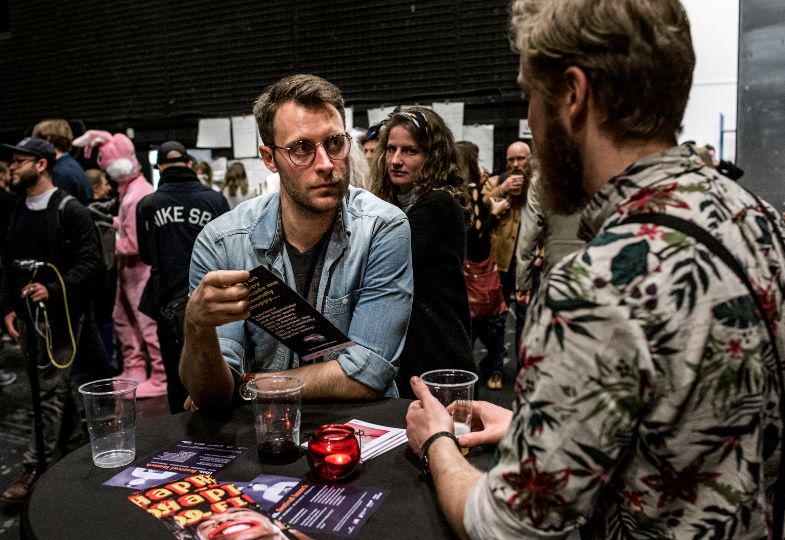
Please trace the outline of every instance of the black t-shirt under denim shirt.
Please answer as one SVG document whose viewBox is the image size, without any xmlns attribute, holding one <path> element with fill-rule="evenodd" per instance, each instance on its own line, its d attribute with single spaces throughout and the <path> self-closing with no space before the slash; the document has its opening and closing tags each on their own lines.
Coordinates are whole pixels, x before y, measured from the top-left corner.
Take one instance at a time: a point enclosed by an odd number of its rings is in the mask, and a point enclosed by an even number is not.
<svg viewBox="0 0 785 540">
<path fill-rule="evenodd" d="M 295 278 L 296 291 L 311 304 L 314 305 L 316 298 L 316 294 L 318 287 L 318 279 L 314 282 L 314 276 L 321 274 L 327 244 L 333 230 L 331 226 L 318 242 L 309 250 L 302 253 L 295 247 L 285 240 L 285 245 Z"/>
</svg>

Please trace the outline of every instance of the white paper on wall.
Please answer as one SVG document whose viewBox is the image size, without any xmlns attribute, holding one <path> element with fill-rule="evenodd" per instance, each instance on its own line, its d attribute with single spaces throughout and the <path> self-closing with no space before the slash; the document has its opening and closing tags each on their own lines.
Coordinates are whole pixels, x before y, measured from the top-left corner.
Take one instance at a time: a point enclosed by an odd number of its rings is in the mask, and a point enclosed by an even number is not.
<svg viewBox="0 0 785 540">
<path fill-rule="evenodd" d="M 222 185 L 224 180 L 227 167 L 227 159 L 224 157 L 220 157 L 216 159 L 211 161 L 210 165 L 213 172 L 213 182 Z"/>
<path fill-rule="evenodd" d="M 432 107 L 433 111 L 437 113 L 444 121 L 447 126 L 452 132 L 455 141 L 463 140 L 464 102 L 433 102 Z"/>
<path fill-rule="evenodd" d="M 345 129 L 348 133 L 353 129 L 354 125 L 353 116 L 353 107 L 345 107 L 344 111 L 345 113 Z"/>
<path fill-rule="evenodd" d="M 388 106 L 390 107 L 372 108 L 368 109 L 367 114 L 368 112 L 369 127 L 377 124 L 386 119 L 389 114 L 394 110 L 395 106 Z"/>
<path fill-rule="evenodd" d="M 199 120 L 197 143 L 197 148 L 229 148 L 232 146 L 231 141 L 231 123 L 229 118 L 208 118 Z"/>
<path fill-rule="evenodd" d="M 212 150 L 208 149 L 187 149 L 187 152 L 191 158 L 195 161 L 205 162 L 209 163 L 212 159 Z"/>
<path fill-rule="evenodd" d="M 252 115 L 245 116 L 236 116 L 231 118 L 231 127 L 234 158 L 256 157 L 258 154 L 258 149 L 256 144 L 257 138 L 257 130 L 255 120 Z"/>
<path fill-rule="evenodd" d="M 479 157 L 480 167 L 492 172 L 494 169 L 494 125 L 473 125 L 469 126 L 465 125 L 463 128 L 463 140 L 468 140 L 478 145 L 479 149 Z"/>
<path fill-rule="evenodd" d="M 528 119 L 519 119 L 519 130 L 518 137 L 524 139 L 528 139 L 532 137 L 532 133 L 529 124 Z"/>
</svg>

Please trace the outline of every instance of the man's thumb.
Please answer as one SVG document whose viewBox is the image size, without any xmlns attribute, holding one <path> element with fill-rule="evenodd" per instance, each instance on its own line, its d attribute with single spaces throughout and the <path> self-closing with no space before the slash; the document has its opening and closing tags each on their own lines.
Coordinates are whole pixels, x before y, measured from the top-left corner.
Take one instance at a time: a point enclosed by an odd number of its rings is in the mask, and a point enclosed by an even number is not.
<svg viewBox="0 0 785 540">
<path fill-rule="evenodd" d="M 410 380 L 410 384 L 413 391 L 415 395 L 419 400 L 423 401 L 429 397 L 432 397 L 430 391 L 427 387 L 423 382 L 421 378 L 417 376 L 413 376 Z"/>
<path fill-rule="evenodd" d="M 459 436 L 459 442 L 460 446 L 466 448 L 470 448 L 488 443 L 487 438 L 483 432 L 472 432 Z"/>
</svg>

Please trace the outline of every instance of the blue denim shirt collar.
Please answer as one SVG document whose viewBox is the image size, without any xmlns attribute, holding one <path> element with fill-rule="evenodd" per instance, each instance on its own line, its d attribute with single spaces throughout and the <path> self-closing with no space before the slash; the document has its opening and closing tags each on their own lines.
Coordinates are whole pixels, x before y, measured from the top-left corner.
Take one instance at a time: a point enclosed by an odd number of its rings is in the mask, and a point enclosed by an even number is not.
<svg viewBox="0 0 785 540">
<path fill-rule="evenodd" d="M 280 195 L 271 199 L 257 219 L 252 225 L 249 232 L 249 237 L 252 247 L 266 252 L 270 261 L 282 251 L 283 243 L 283 233 L 280 209 Z M 333 227 L 333 234 L 330 240 L 330 251 L 333 251 L 333 244 L 342 251 L 348 244 L 349 228 L 345 225 L 347 221 L 348 201 L 348 190 L 342 199 L 339 213 Z M 328 260 L 331 254 L 328 252 Z"/>
</svg>

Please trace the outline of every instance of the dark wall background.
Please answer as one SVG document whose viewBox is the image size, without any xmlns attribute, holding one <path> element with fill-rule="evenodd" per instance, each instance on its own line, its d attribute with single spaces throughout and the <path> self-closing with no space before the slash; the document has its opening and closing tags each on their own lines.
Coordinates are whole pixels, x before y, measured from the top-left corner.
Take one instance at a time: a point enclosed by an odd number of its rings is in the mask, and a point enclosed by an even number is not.
<svg viewBox="0 0 785 540">
<path fill-rule="evenodd" d="M 740 15 L 740 36 L 737 129 L 737 164 L 746 171 L 741 181 L 748 187 L 781 210 L 785 210 L 785 120 L 785 3 L 781 0 L 757 0 L 753 2 L 742 1 Z"/>
<path fill-rule="evenodd" d="M 0 61 L 4 74 L 0 83 L 0 140 L 12 143 L 29 133 L 36 121 L 51 117 L 68 118 L 77 133 L 92 127 L 120 132 L 133 127 L 138 150 L 143 151 L 171 138 L 195 145 L 198 118 L 250 114 L 252 103 L 266 85 L 286 74 L 305 72 L 319 74 L 342 88 L 347 104 L 355 108 L 355 126 L 367 126 L 367 107 L 448 99 L 465 101 L 465 124 L 494 123 L 497 164 L 501 163 L 506 145 L 518 135 L 518 119 L 527 116 L 515 82 L 518 62 L 507 41 L 507 0 L 352 1 L 348 0 L 287 2 L 238 0 L 181 2 L 153 0 L 114 2 L 79 0 L 65 2 L 0 0 L 0 18 L 5 10 L 9 20 L 0 23 Z"/>
</svg>

